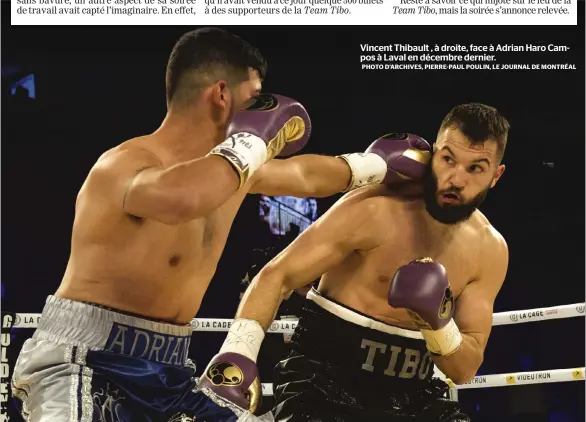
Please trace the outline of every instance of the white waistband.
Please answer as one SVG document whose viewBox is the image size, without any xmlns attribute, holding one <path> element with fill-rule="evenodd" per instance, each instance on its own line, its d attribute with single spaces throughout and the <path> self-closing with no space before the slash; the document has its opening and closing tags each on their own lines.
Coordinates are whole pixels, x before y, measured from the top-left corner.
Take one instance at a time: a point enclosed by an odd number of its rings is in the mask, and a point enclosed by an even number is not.
<svg viewBox="0 0 586 422">
<path fill-rule="evenodd" d="M 308 300 L 312 301 L 325 310 L 344 320 L 360 326 L 394 335 L 415 339 L 419 339 L 423 340 L 423 336 L 420 331 L 401 328 L 389 325 L 365 316 L 338 304 L 328 299 L 313 289 L 311 289 L 306 296 Z"/>
<path fill-rule="evenodd" d="M 176 338 L 183 338 L 182 344 L 190 343 L 192 331 L 191 325 L 177 325 L 160 322 L 152 321 L 106 309 L 93 305 L 50 295 L 47 299 L 40 321 L 33 337 L 37 339 L 69 344 L 81 347 L 87 347 L 93 350 L 102 350 L 113 336 L 123 344 L 126 337 L 131 336 L 133 341 L 135 337 L 142 337 L 143 340 L 151 342 L 151 337 L 158 336 L 160 344 L 161 339 Z"/>
</svg>

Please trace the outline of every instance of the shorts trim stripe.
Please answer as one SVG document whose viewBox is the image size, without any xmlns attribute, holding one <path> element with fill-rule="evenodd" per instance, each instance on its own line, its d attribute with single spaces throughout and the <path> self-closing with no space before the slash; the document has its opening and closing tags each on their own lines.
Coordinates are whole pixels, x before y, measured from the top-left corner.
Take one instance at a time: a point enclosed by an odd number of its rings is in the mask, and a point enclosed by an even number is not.
<svg viewBox="0 0 586 422">
<path fill-rule="evenodd" d="M 393 335 L 414 339 L 423 340 L 423 336 L 419 330 L 411 330 L 389 325 L 366 316 L 333 301 L 323 295 L 313 287 L 308 293 L 306 298 L 312 301 L 325 310 L 348 322 L 367 328 Z"/>
<path fill-rule="evenodd" d="M 77 413 L 78 417 L 77 422 L 81 422 L 83 418 L 82 399 L 82 388 L 83 382 L 82 371 L 82 367 L 78 365 L 78 373 L 77 390 L 76 394 L 77 404 Z"/>
</svg>

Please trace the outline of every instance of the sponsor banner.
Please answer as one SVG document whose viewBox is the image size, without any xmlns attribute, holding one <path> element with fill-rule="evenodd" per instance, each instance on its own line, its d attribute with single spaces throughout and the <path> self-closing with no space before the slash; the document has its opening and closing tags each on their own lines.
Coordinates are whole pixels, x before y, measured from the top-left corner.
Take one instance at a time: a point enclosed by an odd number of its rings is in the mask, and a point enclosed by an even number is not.
<svg viewBox="0 0 586 422">
<path fill-rule="evenodd" d="M 8 349 L 11 343 L 11 329 L 14 325 L 16 319 L 16 315 L 12 313 L 3 313 L 1 316 L 1 333 L 0 344 L 1 348 L 0 353 L 1 358 L 0 395 L 0 420 L 9 420 L 7 415 L 9 403 L 12 397 L 10 385 L 10 381 L 12 374 L 12 364 L 8 359 Z"/>
</svg>

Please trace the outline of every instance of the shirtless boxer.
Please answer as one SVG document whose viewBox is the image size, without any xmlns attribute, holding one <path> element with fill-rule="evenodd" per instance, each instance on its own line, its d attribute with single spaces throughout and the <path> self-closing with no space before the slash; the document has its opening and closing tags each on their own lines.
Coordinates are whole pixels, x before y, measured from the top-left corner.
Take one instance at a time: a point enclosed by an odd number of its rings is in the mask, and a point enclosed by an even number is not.
<svg viewBox="0 0 586 422">
<path fill-rule="evenodd" d="M 492 324 L 493 302 L 504 280 L 508 264 L 508 250 L 504 239 L 477 208 L 502 175 L 504 167 L 501 163 L 507 140 L 509 124 L 494 108 L 479 104 L 466 104 L 454 108 L 445 118 L 439 130 L 424 185 L 416 196 L 403 189 L 397 193 L 382 186 L 365 187 L 346 195 L 286 249 L 265 266 L 253 280 L 242 301 L 233 324 L 219 354 L 213 359 L 201 380 L 201 386 L 241 403 L 246 400 L 246 383 L 240 386 L 239 394 L 218 383 L 217 369 L 238 365 L 244 374 L 253 374 L 258 350 L 280 302 L 291 291 L 323 275 L 317 289 L 309 292 L 306 311 L 301 316 L 293 337 L 293 349 L 289 357 L 276 366 L 274 419 L 281 421 L 469 421 L 455 403 L 444 398 L 448 384 L 432 377 L 434 364 L 457 385 L 471 380 L 481 364 Z"/>
<path fill-rule="evenodd" d="M 13 377 L 13 394 L 23 401 L 23 415 L 29 421 L 218 421 L 253 420 L 251 413 L 194 390 L 194 367 L 187 358 L 191 332 L 190 321 L 197 312 L 223 250 L 233 220 L 247 192 L 274 195 L 325 196 L 370 183 L 424 175 L 425 165 L 403 157 L 410 168 L 387 172 L 386 153 L 395 154 L 395 145 L 406 151 L 431 148 L 423 142 L 411 145 L 406 139 L 380 138 L 380 152 L 349 154 L 341 158 L 310 155 L 264 163 L 280 153 L 285 156 L 301 148 L 309 137 L 311 126 L 306 110 L 293 99 L 275 95 L 259 95 L 266 66 L 258 51 L 239 38 L 219 29 L 204 29 L 185 34 L 174 47 L 167 67 L 167 115 L 157 132 L 128 141 L 104 153 L 91 170 L 78 195 L 69 262 L 57 294 L 48 298 L 38 329 L 22 349 Z"/>
</svg>

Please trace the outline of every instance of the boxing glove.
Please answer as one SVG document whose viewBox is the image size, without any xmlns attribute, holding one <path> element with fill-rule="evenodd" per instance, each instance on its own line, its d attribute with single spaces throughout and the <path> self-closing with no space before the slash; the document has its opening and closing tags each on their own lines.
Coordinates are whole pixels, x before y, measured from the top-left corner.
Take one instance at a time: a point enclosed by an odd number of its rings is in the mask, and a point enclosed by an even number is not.
<svg viewBox="0 0 586 422">
<path fill-rule="evenodd" d="M 261 344 L 265 334 L 263 329 L 257 321 L 243 319 L 236 319 L 231 326 L 225 341 L 219 352 L 210 362 L 199 381 L 199 389 L 207 395 L 210 391 L 227 401 L 253 413 L 260 408 L 262 400 L 262 387 L 256 362 Z"/>
<path fill-rule="evenodd" d="M 242 354 L 226 352 L 228 353 L 220 353 L 213 358 L 200 379 L 199 384 L 200 389 L 207 389 L 226 400 L 236 405 L 253 413 L 259 408 L 262 398 L 262 387 L 259 378 L 258 369 L 256 363 Z"/>
<path fill-rule="evenodd" d="M 241 187 L 261 165 L 278 155 L 285 156 L 293 154 L 305 146 L 311 134 L 311 123 L 308 113 L 300 103 L 290 98 L 272 94 L 262 94 L 252 99 L 252 104 L 242 111 L 235 114 L 227 130 L 227 140 L 213 148 L 210 154 L 223 156 L 233 165 L 240 178 Z"/>
<path fill-rule="evenodd" d="M 428 350 L 435 355 L 446 356 L 456 352 L 462 341 L 461 333 L 453 319 L 454 307 L 454 299 L 445 268 L 430 258 L 421 258 L 399 268 L 394 275 L 388 296 L 388 302 L 392 307 L 401 308 L 406 308 L 409 314 L 422 333 L 427 345 Z"/>
<path fill-rule="evenodd" d="M 389 186 L 393 186 L 406 181 L 420 181 L 424 175 L 431 156 L 431 147 L 426 140 L 416 135 L 405 133 L 390 133 L 379 138 L 372 143 L 364 153 L 347 154 L 339 156 L 347 162 L 352 171 L 352 179 L 346 191 L 352 190 L 362 186 L 383 183 Z"/>
</svg>

